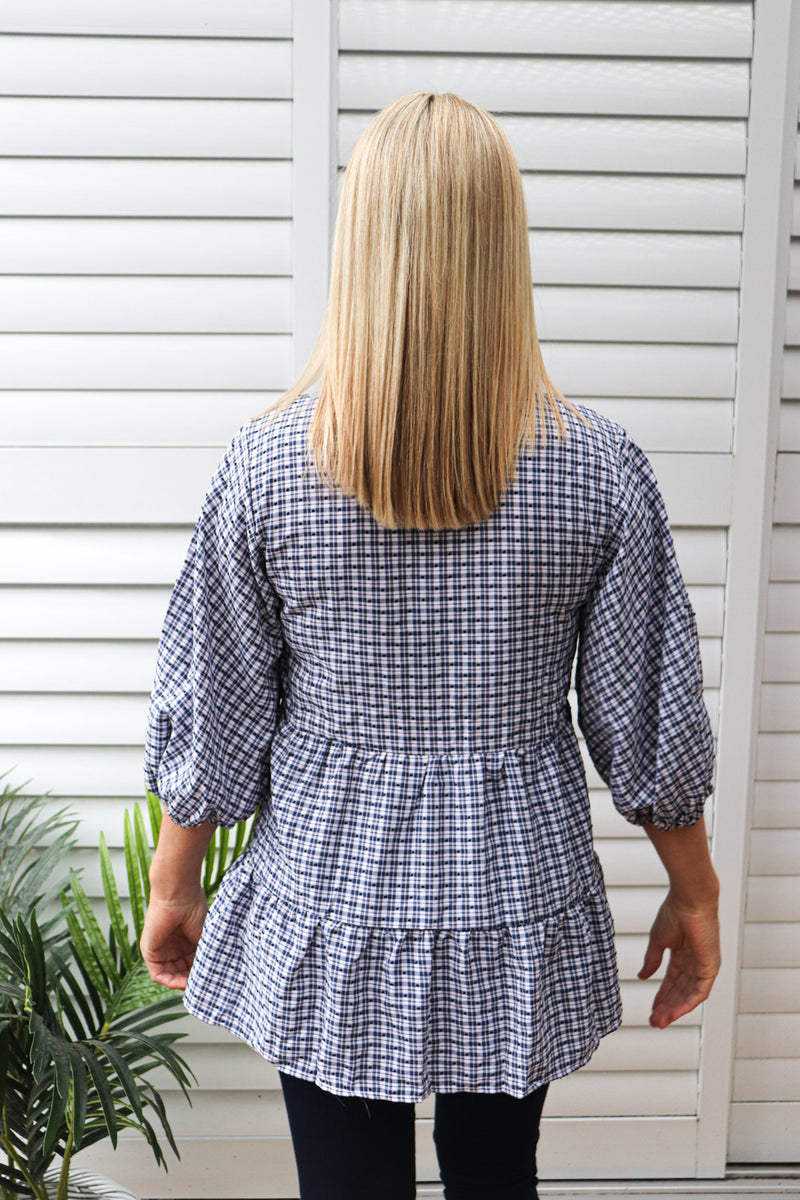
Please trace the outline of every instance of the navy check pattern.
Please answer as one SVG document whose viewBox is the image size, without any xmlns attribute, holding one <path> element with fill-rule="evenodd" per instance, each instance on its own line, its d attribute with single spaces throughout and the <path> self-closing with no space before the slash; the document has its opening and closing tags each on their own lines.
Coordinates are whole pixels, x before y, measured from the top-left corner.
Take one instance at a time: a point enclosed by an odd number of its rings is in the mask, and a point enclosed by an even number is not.
<svg viewBox="0 0 800 1200">
<path fill-rule="evenodd" d="M 561 406 L 569 434 L 520 451 L 515 478 L 490 518 L 459 530 L 386 530 L 351 498 L 323 483 L 307 457 L 306 435 L 317 394 L 307 392 L 274 421 L 249 421 L 235 433 L 211 481 L 166 613 L 147 718 L 144 780 L 183 827 L 210 821 L 228 827 L 258 810 L 251 846 L 227 874 L 207 919 L 185 995 L 186 1009 L 244 1039 L 277 1067 L 335 1093 L 418 1103 L 433 1091 L 501 1091 L 519 1097 L 585 1064 L 622 1017 L 613 923 L 593 839 L 585 772 L 568 698 L 574 663 L 579 727 L 616 808 L 627 821 L 668 829 L 697 822 L 712 790 L 716 751 L 703 693 L 697 630 L 652 465 L 623 427 L 584 406 L 590 430 Z"/>
</svg>

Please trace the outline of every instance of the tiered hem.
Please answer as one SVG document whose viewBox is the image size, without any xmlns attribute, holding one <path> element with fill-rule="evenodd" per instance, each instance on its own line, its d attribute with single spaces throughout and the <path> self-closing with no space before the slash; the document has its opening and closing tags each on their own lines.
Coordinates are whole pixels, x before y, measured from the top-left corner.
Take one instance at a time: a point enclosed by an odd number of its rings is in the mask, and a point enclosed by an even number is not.
<svg viewBox="0 0 800 1200">
<path fill-rule="evenodd" d="M 583 1066 L 596 1050 L 600 1039 L 620 1026 L 622 1015 L 615 956 L 613 924 L 602 882 L 586 889 L 572 905 L 544 921 L 489 929 L 395 929 L 357 926 L 301 908 L 260 882 L 246 855 L 230 868 L 209 914 L 184 997 L 186 1010 L 201 1020 L 227 1029 L 280 1069 L 340 1095 L 418 1103 L 434 1092 L 504 1092 L 518 1098 Z"/>
</svg>

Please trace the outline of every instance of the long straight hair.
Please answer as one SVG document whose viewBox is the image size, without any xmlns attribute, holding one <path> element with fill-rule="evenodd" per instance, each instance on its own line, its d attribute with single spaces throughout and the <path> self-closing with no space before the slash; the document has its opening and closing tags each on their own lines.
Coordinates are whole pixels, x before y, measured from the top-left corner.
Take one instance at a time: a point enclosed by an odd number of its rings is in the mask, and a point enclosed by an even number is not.
<svg viewBox="0 0 800 1200">
<path fill-rule="evenodd" d="M 333 239 L 328 302 L 322 329 L 309 360 L 295 384 L 257 417 L 277 415 L 319 380 L 318 398 L 308 431 L 308 451 L 323 479 L 352 497 L 386 528 L 455 529 L 489 517 L 512 480 L 523 439 L 546 439 L 545 414 L 554 416 L 561 438 L 567 431 L 555 398 L 589 424 L 552 384 L 544 366 L 535 323 L 526 207 L 520 169 L 505 133 L 489 113 L 458 95 L 418 91 L 400 97 L 375 115 L 358 139 L 345 170 Z"/>
</svg>

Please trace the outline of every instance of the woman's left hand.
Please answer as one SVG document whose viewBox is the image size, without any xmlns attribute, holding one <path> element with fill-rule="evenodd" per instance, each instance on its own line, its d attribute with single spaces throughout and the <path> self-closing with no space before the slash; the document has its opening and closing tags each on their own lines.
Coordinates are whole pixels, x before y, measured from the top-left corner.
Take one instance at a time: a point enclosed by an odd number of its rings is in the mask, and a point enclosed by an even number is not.
<svg viewBox="0 0 800 1200">
<path fill-rule="evenodd" d="M 200 883 L 177 896 L 161 897 L 152 889 L 139 947 L 152 980 L 173 989 L 185 989 L 208 910 L 208 903 Z"/>
</svg>

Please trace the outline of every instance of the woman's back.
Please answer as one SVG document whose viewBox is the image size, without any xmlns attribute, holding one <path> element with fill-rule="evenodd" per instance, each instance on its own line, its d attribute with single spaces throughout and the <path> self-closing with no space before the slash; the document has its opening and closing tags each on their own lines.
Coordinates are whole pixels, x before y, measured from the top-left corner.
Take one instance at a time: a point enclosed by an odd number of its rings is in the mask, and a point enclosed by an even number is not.
<svg viewBox="0 0 800 1200">
<path fill-rule="evenodd" d="M 304 396 L 270 427 L 259 422 L 247 432 L 255 519 L 265 531 L 267 573 L 281 600 L 281 623 L 291 650 L 284 697 L 288 715 L 302 727 L 366 748 L 425 754 L 484 752 L 548 741 L 563 718 L 581 606 L 597 573 L 613 516 L 616 445 L 621 429 L 596 414 L 597 430 L 590 431 L 563 409 L 571 437 L 560 440 L 551 429 L 545 444 L 521 453 L 514 481 L 489 519 L 454 530 L 386 529 L 350 497 L 328 488 L 305 463 L 305 434 L 316 396 Z"/>
<path fill-rule="evenodd" d="M 447 1196 L 536 1196 L 535 1145 L 547 1085 L 584 1065 L 622 1016 L 612 917 L 593 840 L 586 776 L 568 699 L 576 648 L 577 718 L 591 757 L 621 815 L 646 829 L 674 883 L 654 922 L 640 978 L 652 976 L 668 946 L 671 963 L 653 1002 L 651 1024 L 666 1025 L 704 1000 L 719 966 L 715 879 L 701 817 L 713 784 L 714 744 L 703 695 L 697 630 L 652 465 L 623 427 L 561 395 L 546 370 L 536 328 L 524 185 L 509 139 L 492 114 L 451 93 L 413 92 L 376 114 L 356 140 L 342 182 L 331 250 L 328 304 L 318 340 L 293 386 L 234 436 L 212 480 L 166 613 L 147 725 L 144 781 L 169 810 L 151 871 L 152 891 L 141 947 L 154 979 L 185 990 L 188 1011 L 237 1034 L 279 1068 L 304 1198 L 414 1195 L 413 1104 L 436 1092 L 433 1134 Z M 210 912 L 196 876 L 213 825 L 231 826 L 258 810 L 251 842 L 226 875 Z M 365 1122 L 346 1097 L 370 1099 Z"/>
<path fill-rule="evenodd" d="M 386 529 L 353 499 L 323 483 L 308 460 L 306 434 L 316 399 L 305 393 L 276 418 L 248 423 L 234 437 L 213 479 L 167 614 L 148 728 L 146 779 L 179 823 L 233 823 L 260 808 L 250 848 L 228 874 L 208 919 L 185 995 L 189 1010 L 242 1036 L 280 1068 L 339 1093 L 417 1102 L 432 1091 L 487 1090 L 520 1096 L 584 1063 L 622 1019 L 612 922 L 593 839 L 585 775 L 567 698 L 577 644 L 578 720 L 616 806 L 628 820 L 669 827 L 696 822 L 713 784 L 713 740 L 704 701 L 696 626 L 674 551 L 664 504 L 647 458 L 620 426 L 587 408 L 588 426 L 564 409 L 568 437 L 549 437 L 521 453 L 513 482 L 489 519 L 454 530 Z M 190 687 L 169 690 L 171 662 L 192 661 Z"/>
</svg>

